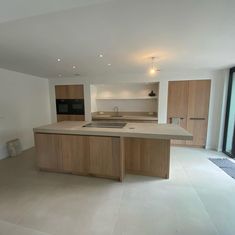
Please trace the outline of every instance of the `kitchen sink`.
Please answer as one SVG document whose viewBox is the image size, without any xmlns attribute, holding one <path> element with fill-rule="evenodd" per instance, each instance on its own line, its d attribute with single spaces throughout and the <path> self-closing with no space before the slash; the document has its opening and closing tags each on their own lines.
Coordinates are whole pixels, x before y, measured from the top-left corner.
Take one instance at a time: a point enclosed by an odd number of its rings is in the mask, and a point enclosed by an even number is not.
<svg viewBox="0 0 235 235">
<path fill-rule="evenodd" d="M 86 124 L 82 127 L 87 127 L 102 128 L 122 128 L 128 123 L 121 122 L 121 123 L 105 122 L 93 122 Z"/>
</svg>

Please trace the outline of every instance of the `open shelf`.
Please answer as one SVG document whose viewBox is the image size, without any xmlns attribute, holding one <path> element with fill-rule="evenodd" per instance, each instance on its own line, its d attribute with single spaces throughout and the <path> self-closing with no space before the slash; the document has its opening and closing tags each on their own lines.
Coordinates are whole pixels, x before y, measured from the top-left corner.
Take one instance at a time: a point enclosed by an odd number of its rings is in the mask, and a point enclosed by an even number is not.
<svg viewBox="0 0 235 235">
<path fill-rule="evenodd" d="M 152 97 L 147 96 L 145 97 L 97 97 L 96 100 L 156 100 L 157 98 L 156 96 Z"/>
</svg>

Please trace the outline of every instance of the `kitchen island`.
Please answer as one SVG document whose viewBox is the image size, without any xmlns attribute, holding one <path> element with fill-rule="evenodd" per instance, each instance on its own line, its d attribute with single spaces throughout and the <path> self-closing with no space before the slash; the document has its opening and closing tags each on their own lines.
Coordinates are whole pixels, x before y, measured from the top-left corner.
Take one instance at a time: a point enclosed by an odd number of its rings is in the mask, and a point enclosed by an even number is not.
<svg viewBox="0 0 235 235">
<path fill-rule="evenodd" d="M 169 178 L 170 160 L 170 139 L 188 140 L 192 140 L 192 135 L 181 127 L 175 125 L 169 124 L 141 123 L 128 123 L 122 128 L 111 127 L 107 128 L 93 127 L 83 127 L 89 122 L 69 121 L 62 122 L 40 127 L 34 129 L 35 143 L 37 154 L 37 162 L 39 169 L 48 171 L 69 173 L 81 175 L 88 175 L 116 179 L 122 181 L 126 173 L 152 176 L 164 178 Z"/>
</svg>

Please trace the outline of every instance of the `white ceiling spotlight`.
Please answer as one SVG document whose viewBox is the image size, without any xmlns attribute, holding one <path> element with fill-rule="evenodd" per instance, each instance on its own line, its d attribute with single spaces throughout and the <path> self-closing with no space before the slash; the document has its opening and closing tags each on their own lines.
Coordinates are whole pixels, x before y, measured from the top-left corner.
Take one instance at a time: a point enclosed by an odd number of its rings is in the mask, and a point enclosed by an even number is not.
<svg viewBox="0 0 235 235">
<path fill-rule="evenodd" d="M 76 66 L 74 64 L 72 68 L 75 69 L 76 69 Z"/>
<path fill-rule="evenodd" d="M 158 69 L 155 63 L 155 61 L 156 57 L 151 57 L 151 65 L 149 69 L 149 74 L 153 76 L 154 75 L 161 70 L 159 69 Z"/>
<path fill-rule="evenodd" d="M 111 66 L 111 63 L 106 64 L 109 66 Z"/>
<path fill-rule="evenodd" d="M 61 62 L 61 58 L 57 58 L 57 62 Z"/>
<path fill-rule="evenodd" d="M 103 54 L 99 54 L 99 58 L 103 58 Z"/>
<path fill-rule="evenodd" d="M 62 74 L 58 74 L 58 77 L 62 77 Z"/>
</svg>

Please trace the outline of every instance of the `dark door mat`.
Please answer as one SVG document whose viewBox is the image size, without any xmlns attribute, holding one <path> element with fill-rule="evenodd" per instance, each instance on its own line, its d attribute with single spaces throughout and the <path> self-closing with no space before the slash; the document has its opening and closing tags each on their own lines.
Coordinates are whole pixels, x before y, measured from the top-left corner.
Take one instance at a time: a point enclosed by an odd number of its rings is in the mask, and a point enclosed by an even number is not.
<svg viewBox="0 0 235 235">
<path fill-rule="evenodd" d="M 216 158 L 209 158 L 210 162 L 211 161 L 220 168 L 226 173 L 230 176 L 235 179 L 235 163 L 234 163 L 231 161 L 225 158 L 224 159 L 218 158 L 220 159 Z"/>
</svg>

